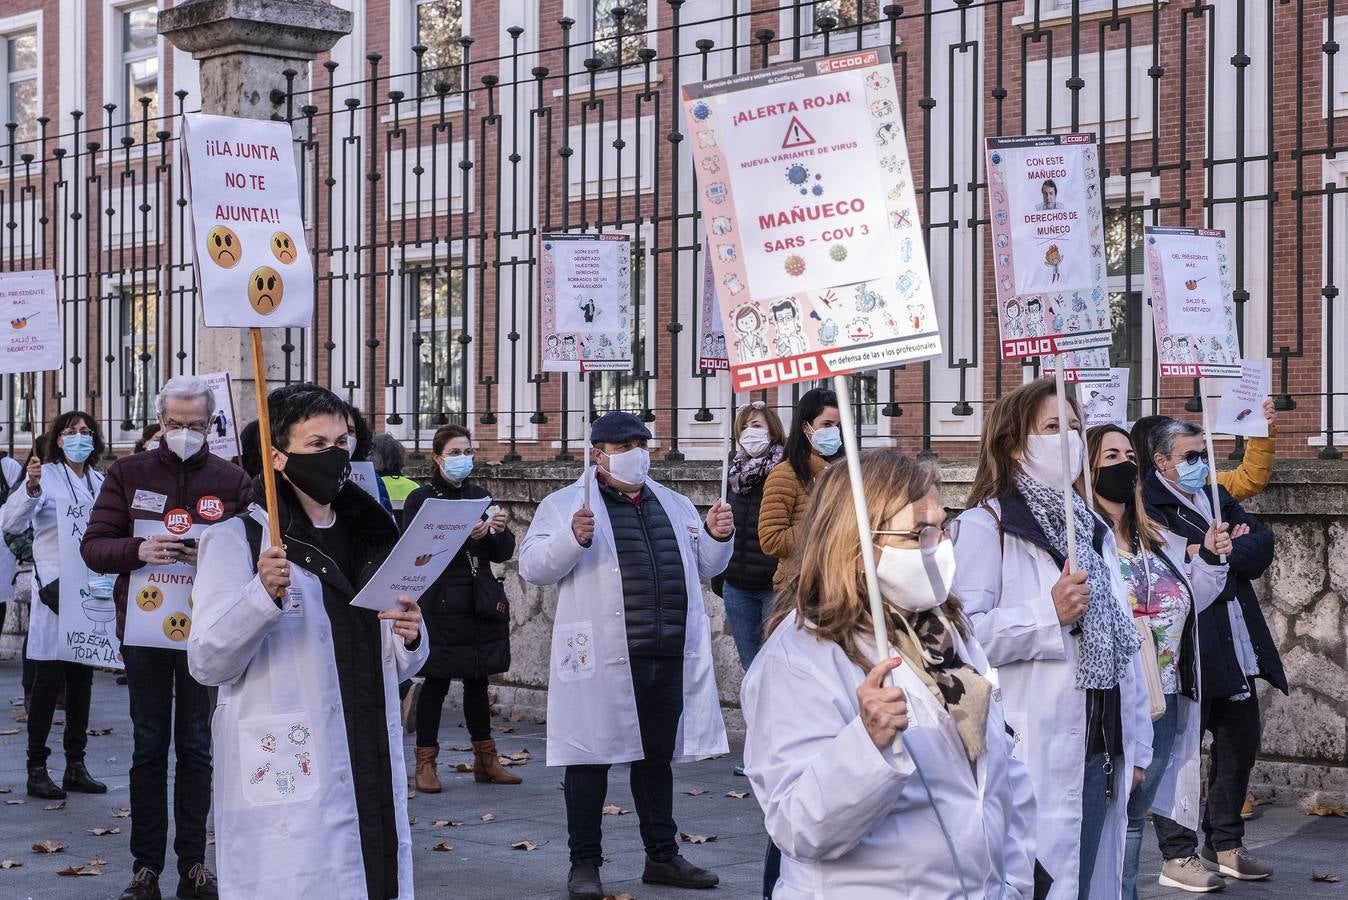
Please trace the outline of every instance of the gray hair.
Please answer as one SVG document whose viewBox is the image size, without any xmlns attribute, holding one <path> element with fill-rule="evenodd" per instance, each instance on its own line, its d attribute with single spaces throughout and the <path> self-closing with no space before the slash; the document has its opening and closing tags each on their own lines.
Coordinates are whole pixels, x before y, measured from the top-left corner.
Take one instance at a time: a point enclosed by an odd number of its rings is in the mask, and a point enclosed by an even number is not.
<svg viewBox="0 0 1348 900">
<path fill-rule="evenodd" d="M 1198 425 L 1185 421 L 1171 419 L 1158 425 L 1151 434 L 1153 455 L 1158 454 L 1168 459 L 1172 456 L 1175 439 L 1182 437 L 1200 437 L 1204 435 L 1203 429 Z"/>
<path fill-rule="evenodd" d="M 397 438 L 386 432 L 379 432 L 373 436 L 369 453 L 369 459 L 378 475 L 401 475 L 405 463 L 406 455 L 403 445 Z"/>
<path fill-rule="evenodd" d="M 169 397 L 186 400 L 204 400 L 207 418 L 211 417 L 215 410 L 215 397 L 210 385 L 204 378 L 194 375 L 180 375 L 169 379 L 162 387 L 156 396 L 155 403 L 157 414 L 162 418 L 165 412 L 166 401 Z"/>
</svg>

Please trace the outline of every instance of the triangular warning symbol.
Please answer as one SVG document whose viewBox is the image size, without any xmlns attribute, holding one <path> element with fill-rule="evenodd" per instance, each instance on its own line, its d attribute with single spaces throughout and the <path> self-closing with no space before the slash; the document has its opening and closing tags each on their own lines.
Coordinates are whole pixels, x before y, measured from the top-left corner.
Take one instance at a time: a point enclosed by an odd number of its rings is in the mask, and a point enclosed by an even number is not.
<svg viewBox="0 0 1348 900">
<path fill-rule="evenodd" d="M 811 145 L 817 142 L 796 115 L 791 117 L 782 145 L 782 149 L 791 149 Z"/>
</svg>

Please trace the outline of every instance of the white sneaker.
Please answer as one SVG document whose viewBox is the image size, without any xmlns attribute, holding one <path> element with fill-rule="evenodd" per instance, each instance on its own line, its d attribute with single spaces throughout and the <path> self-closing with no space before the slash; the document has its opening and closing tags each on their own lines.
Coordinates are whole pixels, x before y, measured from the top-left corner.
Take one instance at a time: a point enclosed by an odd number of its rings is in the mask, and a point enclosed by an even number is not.
<svg viewBox="0 0 1348 900">
<path fill-rule="evenodd" d="M 1197 855 L 1189 858 L 1165 860 L 1158 881 L 1161 886 L 1175 888 L 1189 892 L 1203 893 L 1221 890 L 1226 886 L 1225 880 L 1207 870 Z"/>
</svg>

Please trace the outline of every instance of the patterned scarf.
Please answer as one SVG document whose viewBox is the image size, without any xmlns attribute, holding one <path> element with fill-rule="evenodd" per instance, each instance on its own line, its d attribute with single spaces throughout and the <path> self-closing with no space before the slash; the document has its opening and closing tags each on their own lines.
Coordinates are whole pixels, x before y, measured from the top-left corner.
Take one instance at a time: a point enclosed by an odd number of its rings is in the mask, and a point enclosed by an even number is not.
<svg viewBox="0 0 1348 900">
<path fill-rule="evenodd" d="M 1114 594 L 1112 575 L 1102 556 L 1094 548 L 1093 539 L 1095 519 L 1080 496 L 1073 492 L 1077 567 L 1087 572 L 1090 594 L 1086 611 L 1078 623 L 1081 630 L 1076 677 L 1077 687 L 1083 689 L 1110 689 L 1116 687 L 1129 668 L 1140 646 L 1140 639 L 1129 616 Z M 1063 557 L 1067 559 L 1066 524 L 1062 491 L 1022 474 L 1017 476 L 1017 485 L 1033 516 L 1047 538 Z"/>
<path fill-rule="evenodd" d="M 784 457 L 784 447 L 774 443 L 767 452 L 757 458 L 749 456 L 744 450 L 736 445 L 736 451 L 729 464 L 728 475 L 728 488 L 738 494 L 750 493 Z"/>
<path fill-rule="evenodd" d="M 939 609 L 916 613 L 899 612 L 889 608 L 893 641 L 900 653 L 952 717 L 970 762 L 976 761 L 985 751 L 987 722 L 991 684 L 956 654 L 949 624 Z"/>
</svg>

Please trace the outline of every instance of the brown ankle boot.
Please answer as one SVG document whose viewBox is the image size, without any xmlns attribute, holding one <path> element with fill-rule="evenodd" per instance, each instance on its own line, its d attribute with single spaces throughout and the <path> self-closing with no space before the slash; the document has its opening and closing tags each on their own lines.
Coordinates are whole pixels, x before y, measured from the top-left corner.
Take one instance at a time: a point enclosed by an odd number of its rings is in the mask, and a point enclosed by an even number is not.
<svg viewBox="0 0 1348 900">
<path fill-rule="evenodd" d="M 475 754 L 474 769 L 474 778 L 476 782 L 513 785 L 522 783 L 522 778 L 507 771 L 500 763 L 494 739 L 486 741 L 473 741 L 472 746 Z"/>
<path fill-rule="evenodd" d="M 427 747 L 415 746 L 415 786 L 418 791 L 428 793 L 439 793 L 443 789 L 436 770 L 439 747 Z"/>
</svg>

